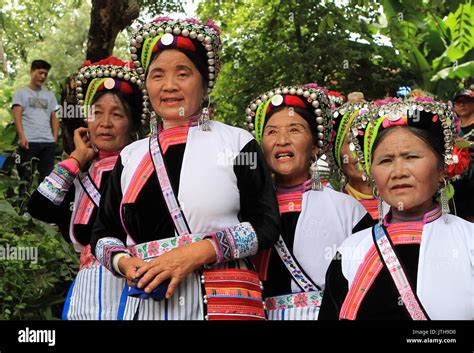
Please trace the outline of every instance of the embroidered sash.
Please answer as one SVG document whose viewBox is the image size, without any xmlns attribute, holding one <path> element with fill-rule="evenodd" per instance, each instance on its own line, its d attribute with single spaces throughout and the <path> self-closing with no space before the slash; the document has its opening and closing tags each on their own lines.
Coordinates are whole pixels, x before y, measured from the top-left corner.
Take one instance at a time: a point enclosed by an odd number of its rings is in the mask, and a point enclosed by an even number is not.
<svg viewBox="0 0 474 353">
<path fill-rule="evenodd" d="M 95 162 L 89 172 L 79 174 L 79 180 L 83 189 L 83 193 L 77 206 L 77 210 L 74 216 L 73 224 L 81 224 L 85 225 L 88 224 L 92 215 L 95 206 L 97 208 L 100 202 L 100 194 L 99 189 L 101 184 L 103 173 L 110 171 L 114 168 L 118 156 L 112 156 L 101 159 Z"/>
<path fill-rule="evenodd" d="M 356 273 L 342 306 L 340 312 L 339 319 L 355 320 L 359 309 L 365 297 L 384 265 L 380 255 L 374 242 L 366 254 Z M 387 224 L 387 216 L 385 217 L 384 224 L 388 229 L 392 246 L 395 245 L 421 244 L 423 228 L 425 224 L 433 221 L 441 216 L 441 211 L 438 207 L 424 214 L 422 222 L 411 222 Z M 425 311 L 424 315 L 428 317 Z M 359 255 L 357 253 L 352 256 Z"/>
<path fill-rule="evenodd" d="M 264 320 L 265 316 L 261 282 L 259 280 L 258 274 L 254 271 L 239 269 L 219 269 L 217 270 L 204 270 L 202 273 L 201 282 L 203 286 L 204 302 L 206 304 L 207 312 L 204 319 L 211 320 Z M 173 190 L 162 154 L 160 143 L 156 134 L 153 134 L 150 140 L 150 150 L 156 174 L 162 190 L 163 196 L 175 226 L 178 236 L 182 237 L 191 236 L 191 232 L 181 208 Z"/>
<path fill-rule="evenodd" d="M 382 259 L 385 266 L 387 268 L 405 306 L 412 320 L 428 320 L 428 316 L 411 285 L 409 280 L 403 267 L 399 260 L 396 252 L 389 237 L 387 236 L 387 232 L 383 225 L 378 225 L 378 224 L 373 227 L 372 233 L 379 255 Z"/>
</svg>

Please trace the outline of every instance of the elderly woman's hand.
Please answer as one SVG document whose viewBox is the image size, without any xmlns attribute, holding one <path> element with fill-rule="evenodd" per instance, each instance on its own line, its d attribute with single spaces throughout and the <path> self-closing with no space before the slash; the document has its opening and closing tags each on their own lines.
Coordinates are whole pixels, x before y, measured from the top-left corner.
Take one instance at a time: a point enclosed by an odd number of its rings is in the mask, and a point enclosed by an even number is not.
<svg viewBox="0 0 474 353">
<path fill-rule="evenodd" d="M 173 294 L 178 284 L 189 274 L 202 266 L 216 261 L 216 254 L 213 245 L 208 240 L 204 240 L 188 245 L 183 245 L 148 262 L 137 271 L 137 274 L 143 276 L 138 283 L 138 288 L 145 288 L 145 293 L 150 293 L 166 279 L 171 279 L 166 294 L 168 300 Z"/>
<path fill-rule="evenodd" d="M 137 273 L 139 269 L 144 267 L 147 263 L 141 259 L 142 258 L 125 256 L 121 258 L 118 263 L 118 266 L 120 270 L 125 276 L 127 278 L 127 282 L 129 286 L 133 287 L 136 283 L 139 276 Z"/>
</svg>

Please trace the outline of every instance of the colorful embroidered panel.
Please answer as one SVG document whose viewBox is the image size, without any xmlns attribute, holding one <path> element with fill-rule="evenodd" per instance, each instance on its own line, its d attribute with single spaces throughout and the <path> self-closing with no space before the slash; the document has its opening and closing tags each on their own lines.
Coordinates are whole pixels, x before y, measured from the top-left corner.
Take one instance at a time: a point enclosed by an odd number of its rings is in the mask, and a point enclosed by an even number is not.
<svg viewBox="0 0 474 353">
<path fill-rule="evenodd" d="M 185 235 L 183 236 L 173 237 L 149 242 L 138 244 L 134 246 L 130 249 L 132 255 L 140 258 L 145 260 L 160 256 L 180 246 L 194 243 L 203 239 L 203 236 L 199 235 Z"/>
<path fill-rule="evenodd" d="M 274 246 L 280 258 L 291 275 L 293 279 L 302 291 L 306 292 L 311 291 L 315 291 L 319 289 L 304 272 L 300 267 L 296 260 L 291 253 L 287 247 L 282 237 L 280 236 L 278 241 L 276 242 Z"/>
<path fill-rule="evenodd" d="M 255 231 L 249 222 L 244 222 L 239 224 L 211 234 L 207 235 L 207 238 L 211 238 L 217 255 L 217 263 L 221 263 L 239 259 L 254 255 L 257 253 L 258 247 L 258 240 Z"/>
<path fill-rule="evenodd" d="M 95 185 L 96 189 L 100 189 L 103 173 L 106 172 L 111 171 L 114 167 L 117 160 L 118 156 L 111 156 L 95 161 L 92 165 L 89 171 L 89 175 L 92 181 Z M 84 225 L 88 224 L 92 215 L 93 211 L 95 207 L 94 203 L 86 192 L 82 189 L 80 201 L 76 206 L 77 210 L 74 217 L 73 224 L 80 224 Z"/>
<path fill-rule="evenodd" d="M 223 270 L 207 270 L 203 271 L 202 280 L 205 292 L 204 303 L 207 304 L 207 311 L 206 320 L 265 320 L 265 316 L 264 305 L 262 295 L 262 285 L 256 272 L 242 269 L 227 269 Z"/>
<path fill-rule="evenodd" d="M 112 262 L 113 255 L 117 253 L 122 252 L 130 254 L 130 252 L 124 244 L 119 239 L 111 237 L 106 237 L 98 240 L 95 250 L 96 256 L 100 263 L 116 276 L 119 277 L 123 277 L 115 271 L 113 267 Z"/>
<path fill-rule="evenodd" d="M 299 186 L 291 188 L 287 188 L 277 187 L 277 197 L 279 208 L 280 214 L 291 212 L 301 212 L 302 208 L 302 203 L 303 193 L 311 189 L 311 180 L 308 180 Z"/>
<path fill-rule="evenodd" d="M 366 294 L 377 277 L 384 265 L 378 254 L 376 247 L 372 245 L 367 253 L 358 269 L 348 293 L 341 308 L 339 319 L 355 320 L 361 304 Z M 432 222 L 439 218 L 443 214 L 438 206 L 423 215 L 423 222 L 411 222 L 395 223 L 387 224 L 391 216 L 391 212 L 385 217 L 384 222 L 393 245 L 420 244 L 422 239 L 422 233 L 424 224 Z"/>
<path fill-rule="evenodd" d="M 77 175 L 68 169 L 60 162 L 55 166 L 53 170 L 43 181 L 38 188 L 38 192 L 56 205 L 60 205 L 63 201 L 65 196 Z"/>
<path fill-rule="evenodd" d="M 375 241 L 378 247 L 381 256 L 396 286 L 405 307 L 413 320 L 428 320 L 421 305 L 410 283 L 394 249 L 390 242 L 390 240 L 382 225 L 374 225 L 374 233 Z"/>
<path fill-rule="evenodd" d="M 369 250 L 358 270 L 347 295 L 341 308 L 340 315 L 340 319 L 355 320 L 357 316 L 357 313 L 364 298 L 373 283 L 384 266 L 379 256 L 375 245 L 372 245 Z M 423 223 L 411 223 L 397 224 L 388 227 L 391 239 L 394 245 L 413 244 L 421 244 Z"/>
<path fill-rule="evenodd" d="M 265 300 L 266 308 L 268 311 L 275 310 L 285 310 L 297 308 L 312 307 L 320 307 L 323 295 L 323 291 L 310 291 L 312 292 L 299 293 L 295 293 L 273 297 L 270 297 Z"/>
<path fill-rule="evenodd" d="M 170 146 L 182 144 L 186 143 L 189 130 L 189 126 L 188 125 L 184 126 L 177 127 L 169 128 L 165 130 L 160 130 L 159 135 L 160 144 L 162 149 L 163 154 L 165 154 Z"/>
<path fill-rule="evenodd" d="M 360 199 L 362 200 L 358 200 L 364 207 L 366 210 L 374 220 L 378 220 L 379 215 L 378 208 L 378 200 L 376 199 Z"/>
<path fill-rule="evenodd" d="M 122 199 L 122 205 L 125 204 L 134 203 L 140 192 L 150 176 L 154 173 L 154 169 L 152 161 L 150 157 L 149 153 L 146 153 L 139 164 L 128 186 Z"/>
</svg>

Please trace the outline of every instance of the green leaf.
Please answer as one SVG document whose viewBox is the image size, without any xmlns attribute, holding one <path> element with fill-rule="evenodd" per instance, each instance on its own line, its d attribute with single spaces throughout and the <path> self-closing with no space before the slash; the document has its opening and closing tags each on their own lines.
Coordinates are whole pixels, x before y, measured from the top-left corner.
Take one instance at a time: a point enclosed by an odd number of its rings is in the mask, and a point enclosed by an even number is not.
<svg viewBox="0 0 474 353">
<path fill-rule="evenodd" d="M 0 213 L 2 212 L 6 214 L 11 216 L 18 217 L 18 215 L 10 203 L 4 200 L 0 200 Z"/>
<path fill-rule="evenodd" d="M 323 33 L 325 29 L 327 24 L 327 20 L 326 17 L 322 19 L 318 26 L 318 33 Z"/>
<path fill-rule="evenodd" d="M 434 82 L 439 80 L 454 79 L 454 78 L 465 79 L 474 76 L 474 61 L 471 61 L 458 65 L 454 67 L 449 67 L 441 70 L 436 73 L 430 80 Z"/>
</svg>

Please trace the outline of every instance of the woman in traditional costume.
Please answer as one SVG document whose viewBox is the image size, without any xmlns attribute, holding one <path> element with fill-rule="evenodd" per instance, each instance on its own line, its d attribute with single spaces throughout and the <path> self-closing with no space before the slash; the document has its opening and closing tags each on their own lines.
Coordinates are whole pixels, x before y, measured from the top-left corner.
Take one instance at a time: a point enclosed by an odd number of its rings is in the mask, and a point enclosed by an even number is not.
<svg viewBox="0 0 474 353">
<path fill-rule="evenodd" d="M 345 240 L 331 264 L 326 277 L 326 287 L 319 319 L 409 319 L 416 320 L 439 319 L 472 319 L 474 315 L 473 265 L 474 261 L 474 226 L 460 218 L 449 214 L 448 198 L 451 188 L 449 183 L 467 167 L 459 158 L 459 149 L 455 146 L 456 128 L 456 118 L 450 106 L 424 98 L 417 98 L 380 107 L 376 118 L 360 126 L 359 130 L 364 136 L 360 163 L 364 165 L 364 171 L 375 187 L 374 193 L 390 205 L 390 212 L 370 229 L 362 231 Z M 359 142 L 354 133 L 350 141 L 358 146 Z"/>
<path fill-rule="evenodd" d="M 211 21 L 203 24 L 194 19 L 180 20 L 159 18 L 135 31 L 131 43 L 131 50 L 136 69 L 146 83 L 152 111 L 162 118 L 158 126 L 152 117 L 152 133 L 150 137 L 131 144 L 121 152 L 105 193 L 94 229 L 93 249 L 100 262 L 117 276 L 126 277 L 131 287 L 124 313 L 124 319 L 185 320 L 216 319 L 265 319 L 260 281 L 249 260 L 259 250 L 271 247 L 278 238 L 279 222 L 277 203 L 270 172 L 258 145 L 252 135 L 244 130 L 209 120 L 204 100 L 214 86 L 219 69 L 220 31 Z"/>
<path fill-rule="evenodd" d="M 317 85 L 283 87 L 272 90 L 252 101 L 246 111 L 247 126 L 261 144 L 268 164 L 273 172 L 280 212 L 282 232 L 280 238 L 272 251 L 264 253 L 260 258 L 260 267 L 267 275 L 264 284 L 268 319 L 277 320 L 305 319 L 312 320 L 317 318 L 323 290 L 326 270 L 339 244 L 355 231 L 369 227 L 372 223 L 371 218 L 357 201 L 349 196 L 322 185 L 318 174 L 317 159 L 328 147 L 330 124 L 329 102 L 326 91 Z"/>
<path fill-rule="evenodd" d="M 90 243 L 93 224 L 97 215 L 99 203 L 108 179 L 120 152 L 127 144 L 136 139 L 140 129 L 143 98 L 141 81 L 133 68 L 133 63 L 127 63 L 112 57 L 95 63 L 88 62 L 79 70 L 76 90 L 79 104 L 87 118 L 87 127 L 77 128 L 74 133 L 75 149 L 68 158 L 57 164 L 52 172 L 40 185 L 30 198 L 28 211 L 33 217 L 50 223 L 69 224 L 69 239 L 80 254 L 80 270 L 69 290 L 63 312 L 63 319 L 98 320 L 105 319 L 112 320 L 117 319 L 123 293 L 127 282 L 114 276 L 98 262 L 91 252 Z"/>
<path fill-rule="evenodd" d="M 346 104 L 336 109 L 332 113 L 332 118 L 331 149 L 333 163 L 331 167 L 333 173 L 340 184 L 340 189 L 360 202 L 371 216 L 374 220 L 378 220 L 378 201 L 372 193 L 372 187 L 362 171 L 362 167 L 359 163 L 358 154 L 363 153 L 356 149 L 356 145 L 350 141 L 348 137 L 352 130 L 369 119 L 377 110 L 373 104 L 363 102 L 356 104 Z M 357 135 L 357 139 L 363 139 L 363 135 Z M 389 210 L 386 206 L 384 209 Z"/>
</svg>

